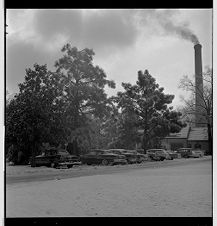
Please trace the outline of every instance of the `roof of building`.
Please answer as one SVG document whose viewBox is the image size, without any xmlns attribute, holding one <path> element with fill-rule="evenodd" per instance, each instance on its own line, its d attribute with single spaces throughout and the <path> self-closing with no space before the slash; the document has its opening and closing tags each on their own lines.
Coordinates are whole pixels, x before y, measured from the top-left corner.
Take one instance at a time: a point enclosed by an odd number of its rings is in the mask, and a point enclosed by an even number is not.
<svg viewBox="0 0 217 226">
<path fill-rule="evenodd" d="M 194 127 L 196 128 L 191 128 L 188 139 L 188 141 L 207 141 L 208 139 L 207 127 Z"/>
<path fill-rule="evenodd" d="M 164 138 L 169 139 L 176 138 L 183 139 L 187 139 L 188 137 L 190 127 L 189 126 L 185 126 L 187 127 L 182 128 L 180 132 L 178 133 L 170 133 L 170 135 Z"/>
</svg>

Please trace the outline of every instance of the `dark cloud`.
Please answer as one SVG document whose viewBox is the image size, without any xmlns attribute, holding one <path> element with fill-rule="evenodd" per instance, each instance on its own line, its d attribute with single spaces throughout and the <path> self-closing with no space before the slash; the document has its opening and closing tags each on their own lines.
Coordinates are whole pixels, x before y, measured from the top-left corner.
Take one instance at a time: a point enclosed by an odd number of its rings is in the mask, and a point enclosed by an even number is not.
<svg viewBox="0 0 217 226">
<path fill-rule="evenodd" d="M 89 43 L 94 47 L 103 48 L 107 48 L 111 46 L 116 47 L 122 48 L 124 47 L 128 47 L 134 44 L 137 36 L 138 32 L 133 20 L 133 14 L 128 12 L 112 11 L 108 11 L 108 12 L 90 17 L 85 23 L 84 36 L 85 43 Z"/>
<path fill-rule="evenodd" d="M 42 36 L 42 37 L 45 41 L 50 40 L 54 36 L 60 34 L 70 35 L 70 37 L 76 39 L 74 40 L 78 40 L 81 38 L 82 28 L 82 16 L 81 11 L 75 10 L 39 10 L 41 11 L 36 11 L 36 13 L 34 17 L 33 25 L 34 29 L 38 35 Z"/>
<path fill-rule="evenodd" d="M 69 42 L 78 43 L 76 44 L 81 45 L 84 47 L 92 48 L 97 51 L 111 47 L 116 47 L 120 48 L 124 47 L 128 47 L 134 44 L 138 33 L 134 23 L 133 17 L 134 13 L 133 11 L 124 11 L 114 10 L 104 11 L 104 10 L 97 12 L 90 12 L 88 17 L 82 17 L 82 10 L 44 10 L 40 11 L 37 11 L 34 18 L 34 22 L 33 26 L 37 34 L 42 37 L 44 41 L 52 40 L 53 37 L 59 34 L 65 35 L 69 38 Z"/>
<path fill-rule="evenodd" d="M 165 30 L 164 34 L 174 34 L 188 38 L 191 32 L 186 25 L 179 26 L 172 20 L 172 16 L 178 11 L 138 10 L 109 10 L 89 11 L 84 17 L 82 10 L 35 10 L 29 11 L 28 15 L 33 15 L 33 20 L 31 24 L 31 18 L 25 28 L 25 21 L 18 23 L 21 27 L 23 24 L 22 34 L 19 30 L 14 36 L 11 40 L 8 39 L 7 58 L 7 72 L 6 85 L 12 90 L 17 90 L 17 82 L 23 82 L 25 74 L 25 68 L 32 67 L 34 63 L 44 64 L 48 64 L 48 68 L 51 69 L 54 63 L 62 54 L 60 51 L 61 47 L 67 42 L 79 48 L 92 48 L 98 57 L 105 59 L 107 54 L 111 56 L 116 51 L 122 51 L 134 45 L 141 30 L 146 31 L 146 35 L 151 32 L 157 21 Z M 13 10 L 8 13 L 11 22 L 25 19 L 25 10 L 19 11 Z M 136 25 L 135 17 L 140 16 L 140 31 Z M 31 31 L 25 38 L 25 29 L 28 34 L 28 27 Z M 67 37 L 67 40 L 61 39 L 61 35 Z M 31 36 L 33 30 L 36 36 Z M 155 19 L 150 26 L 150 22 Z M 20 39 L 20 33 L 22 37 Z"/>
<path fill-rule="evenodd" d="M 47 64 L 49 69 L 54 65 L 54 57 L 56 56 L 52 56 L 48 54 L 45 55 L 40 49 L 36 48 L 30 43 L 21 42 L 17 42 L 7 47 L 6 52 L 6 87 L 10 92 L 18 91 L 18 83 L 22 82 L 24 81 L 25 73 L 25 69 L 28 68 L 32 68 L 34 64 L 34 63 L 43 64 Z"/>
</svg>

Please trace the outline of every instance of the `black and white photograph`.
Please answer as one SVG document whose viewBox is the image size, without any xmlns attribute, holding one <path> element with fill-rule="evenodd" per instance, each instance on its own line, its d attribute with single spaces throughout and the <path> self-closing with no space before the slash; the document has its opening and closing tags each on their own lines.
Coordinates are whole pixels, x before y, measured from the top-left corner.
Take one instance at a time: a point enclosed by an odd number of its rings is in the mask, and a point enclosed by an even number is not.
<svg viewBox="0 0 217 226">
<path fill-rule="evenodd" d="M 213 214 L 213 94 L 213 9 L 185 9 L 179 8 L 167 9 L 65 9 L 6 9 L 5 40 L 5 133 L 5 218 L 70 217 L 199 217 L 211 218 Z"/>
</svg>

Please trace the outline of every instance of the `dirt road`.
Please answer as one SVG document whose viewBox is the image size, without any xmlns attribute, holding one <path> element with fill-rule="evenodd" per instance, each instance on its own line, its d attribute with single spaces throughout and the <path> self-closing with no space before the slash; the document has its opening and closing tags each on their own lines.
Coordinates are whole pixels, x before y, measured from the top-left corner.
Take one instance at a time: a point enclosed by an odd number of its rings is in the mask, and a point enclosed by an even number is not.
<svg viewBox="0 0 217 226">
<path fill-rule="evenodd" d="M 152 162 L 147 161 L 141 164 L 122 165 L 110 166 L 105 166 L 99 165 L 91 166 L 83 165 L 79 166 L 75 166 L 69 169 L 55 169 L 48 167 L 44 167 L 46 166 L 32 168 L 30 165 L 20 166 L 6 166 L 6 183 L 8 184 L 24 182 L 40 181 L 60 179 L 78 177 L 96 175 L 108 174 L 115 173 L 119 173 L 123 171 L 128 171 L 134 169 L 139 169 L 164 167 L 193 164 L 201 161 L 210 160 L 210 156 L 206 156 L 199 159 L 179 159 L 160 161 L 150 161 Z"/>
<path fill-rule="evenodd" d="M 211 159 L 198 160 L 193 161 L 185 162 L 175 165 L 171 163 L 163 167 L 155 165 L 155 167 L 138 168 L 129 170 L 122 170 L 105 174 L 102 173 L 64 179 L 59 178 L 55 180 L 13 183 L 6 184 L 6 217 L 40 217 L 49 216 L 53 217 L 62 216 L 133 216 L 156 217 L 190 216 L 195 217 L 208 217 L 212 216 L 212 165 Z"/>
</svg>

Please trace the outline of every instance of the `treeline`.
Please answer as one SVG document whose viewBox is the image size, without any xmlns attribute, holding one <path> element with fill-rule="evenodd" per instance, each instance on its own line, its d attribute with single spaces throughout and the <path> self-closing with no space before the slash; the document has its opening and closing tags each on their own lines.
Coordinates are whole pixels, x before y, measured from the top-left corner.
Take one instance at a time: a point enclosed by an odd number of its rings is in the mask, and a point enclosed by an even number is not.
<svg viewBox="0 0 217 226">
<path fill-rule="evenodd" d="M 172 132 L 178 132 L 184 126 L 180 120 L 181 113 L 174 110 L 167 105 L 172 103 L 174 96 L 165 94 L 163 88 L 159 86 L 147 70 L 138 72 L 138 79 L 135 85 L 128 83 L 122 83 L 124 90 L 109 98 L 105 92 L 105 85 L 115 89 L 115 82 L 107 79 L 104 70 L 98 66 L 93 64 L 93 60 L 94 54 L 93 50 L 86 48 L 81 51 L 67 43 L 62 49 L 63 56 L 55 62 L 55 72 L 48 70 L 47 66 L 35 64 L 33 69 L 27 68 L 24 82 L 19 84 L 19 92 L 11 99 L 6 101 L 5 136 L 5 143 L 6 157 L 11 161 L 18 163 L 22 161 L 28 162 L 29 157 L 40 154 L 41 150 L 42 144 L 47 143 L 51 145 L 65 147 L 65 143 L 77 148 L 77 154 L 82 154 L 93 148 L 135 148 L 137 144 L 141 144 L 141 148 L 156 147 L 160 146 L 160 139 Z"/>
</svg>

